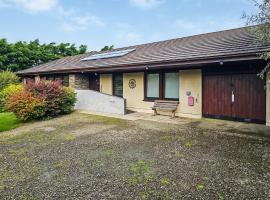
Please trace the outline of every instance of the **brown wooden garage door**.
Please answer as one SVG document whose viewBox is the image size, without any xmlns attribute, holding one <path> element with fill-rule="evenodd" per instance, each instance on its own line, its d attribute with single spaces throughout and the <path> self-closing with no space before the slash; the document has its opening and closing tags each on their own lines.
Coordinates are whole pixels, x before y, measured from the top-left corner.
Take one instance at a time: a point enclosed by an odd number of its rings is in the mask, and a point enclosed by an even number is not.
<svg viewBox="0 0 270 200">
<path fill-rule="evenodd" d="M 204 75 L 203 84 L 203 115 L 206 117 L 221 118 L 225 118 L 239 120 L 259 122 L 264 122 L 266 115 L 266 95 L 264 87 L 266 82 L 258 78 L 256 74 L 234 74 L 232 75 Z"/>
</svg>

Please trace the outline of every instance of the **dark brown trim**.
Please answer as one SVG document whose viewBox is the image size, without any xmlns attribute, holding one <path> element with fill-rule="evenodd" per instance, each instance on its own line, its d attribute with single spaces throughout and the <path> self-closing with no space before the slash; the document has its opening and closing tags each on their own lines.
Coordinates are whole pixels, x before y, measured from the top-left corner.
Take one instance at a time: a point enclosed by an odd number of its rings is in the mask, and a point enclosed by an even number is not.
<svg viewBox="0 0 270 200">
<path fill-rule="evenodd" d="M 62 82 L 60 83 L 64 86 L 68 87 L 69 85 L 69 81 L 68 75 L 69 74 L 64 73 L 66 74 L 62 74 L 56 73 L 58 74 L 51 74 L 41 75 L 40 78 L 42 80 L 51 80 L 55 81 L 57 80 Z M 65 82 L 65 78 L 68 78 L 67 80 L 68 80 L 67 82 Z"/>
<path fill-rule="evenodd" d="M 120 65 L 109 67 L 95 67 L 87 68 L 67 69 L 51 71 L 22 73 L 16 73 L 20 76 L 33 75 L 45 74 L 62 73 L 72 73 L 95 72 L 101 73 L 118 72 L 131 72 L 144 71 L 147 67 L 149 70 L 160 69 L 165 69 L 163 68 L 170 69 L 188 69 L 199 68 L 208 64 L 218 64 L 221 60 L 223 63 L 230 62 L 240 61 L 257 60 L 263 60 L 258 57 L 257 53 L 253 53 L 255 54 L 247 54 L 222 56 L 217 59 L 216 57 L 204 59 L 204 58 L 199 59 L 195 60 L 180 60 L 155 62 L 131 64 L 127 65 Z"/>
<path fill-rule="evenodd" d="M 155 71 L 149 71 L 144 73 L 144 101 L 147 101 L 152 102 L 156 100 L 164 100 L 179 101 L 179 98 L 165 98 L 165 74 L 167 73 L 171 73 L 176 72 L 174 73 L 179 73 L 179 71 L 175 70 L 157 70 Z M 147 75 L 150 74 L 159 74 L 159 97 L 155 98 L 151 97 L 147 97 L 147 80 L 148 82 Z"/>
<path fill-rule="evenodd" d="M 112 73 L 112 88 L 113 96 L 121 97 L 122 99 L 123 95 L 123 92 L 121 96 L 115 94 L 115 86 L 114 88 L 115 84 L 115 76 L 120 74 L 123 78 L 123 73 Z M 123 82 L 122 80 L 122 84 L 123 86 Z"/>
</svg>

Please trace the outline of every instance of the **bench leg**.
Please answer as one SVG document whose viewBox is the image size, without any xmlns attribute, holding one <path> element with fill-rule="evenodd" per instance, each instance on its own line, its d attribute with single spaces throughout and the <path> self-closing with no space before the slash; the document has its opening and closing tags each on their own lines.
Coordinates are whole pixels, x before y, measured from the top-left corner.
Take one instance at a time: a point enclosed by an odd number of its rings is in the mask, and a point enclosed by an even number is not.
<svg viewBox="0 0 270 200">
<path fill-rule="evenodd" d="M 153 109 L 154 113 L 153 116 L 156 116 L 157 114 L 157 110 L 155 109 Z"/>
<path fill-rule="evenodd" d="M 173 111 L 171 117 L 172 118 L 176 117 L 175 116 L 175 112 L 177 111 Z"/>
</svg>

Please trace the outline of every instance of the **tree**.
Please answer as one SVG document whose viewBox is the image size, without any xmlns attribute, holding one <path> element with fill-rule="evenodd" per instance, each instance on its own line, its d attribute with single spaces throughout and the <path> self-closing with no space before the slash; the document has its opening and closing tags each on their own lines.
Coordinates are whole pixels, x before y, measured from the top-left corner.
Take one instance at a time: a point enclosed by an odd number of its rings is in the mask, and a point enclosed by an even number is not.
<svg viewBox="0 0 270 200">
<path fill-rule="evenodd" d="M 16 72 L 16 71 L 29 68 L 37 65 L 67 56 L 71 56 L 85 53 L 87 50 L 87 45 L 82 45 L 77 48 L 75 44 L 65 43 L 55 44 L 57 43 L 41 44 L 38 39 L 37 39 L 28 43 L 20 41 L 15 43 L 8 43 L 6 39 L 0 39 L 0 70 L 4 71 L 7 70 Z"/>
<path fill-rule="evenodd" d="M 113 50 L 114 46 L 115 45 L 110 45 L 112 46 L 105 46 L 100 50 L 103 51 L 108 51 Z"/>
<path fill-rule="evenodd" d="M 19 83 L 20 78 L 14 73 L 9 71 L 3 71 L 5 72 L 0 72 L 0 91 L 10 84 L 14 84 Z"/>
<path fill-rule="evenodd" d="M 250 25 L 258 25 L 251 28 L 251 30 L 256 36 L 259 42 L 263 44 L 269 45 L 270 43 L 270 0 L 252 0 L 257 8 L 258 8 L 258 13 L 250 15 L 248 15 L 244 14 L 244 18 L 248 19 L 247 20 L 247 24 Z M 266 60 L 268 62 L 267 66 L 259 73 L 259 76 L 263 79 L 266 72 L 270 67 L 270 61 L 269 63 L 270 57 L 270 48 L 269 50 L 261 54 L 260 55 L 261 58 Z"/>
</svg>

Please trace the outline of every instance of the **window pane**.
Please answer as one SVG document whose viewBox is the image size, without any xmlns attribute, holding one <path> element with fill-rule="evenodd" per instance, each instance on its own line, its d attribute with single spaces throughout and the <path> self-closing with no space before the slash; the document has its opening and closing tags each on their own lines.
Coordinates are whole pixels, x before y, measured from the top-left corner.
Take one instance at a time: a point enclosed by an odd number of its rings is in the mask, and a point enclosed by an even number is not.
<svg viewBox="0 0 270 200">
<path fill-rule="evenodd" d="M 147 74 L 147 97 L 154 98 L 159 98 L 159 74 Z"/>
<path fill-rule="evenodd" d="M 123 74 L 115 74 L 114 77 L 114 85 L 113 83 L 114 89 L 114 95 L 116 96 L 123 97 Z"/>
<path fill-rule="evenodd" d="M 179 97 L 179 73 L 165 73 L 165 98 L 173 98 L 178 99 Z"/>
<path fill-rule="evenodd" d="M 50 81 L 54 80 L 54 77 L 50 75 L 49 75 L 45 78 Z"/>
</svg>

